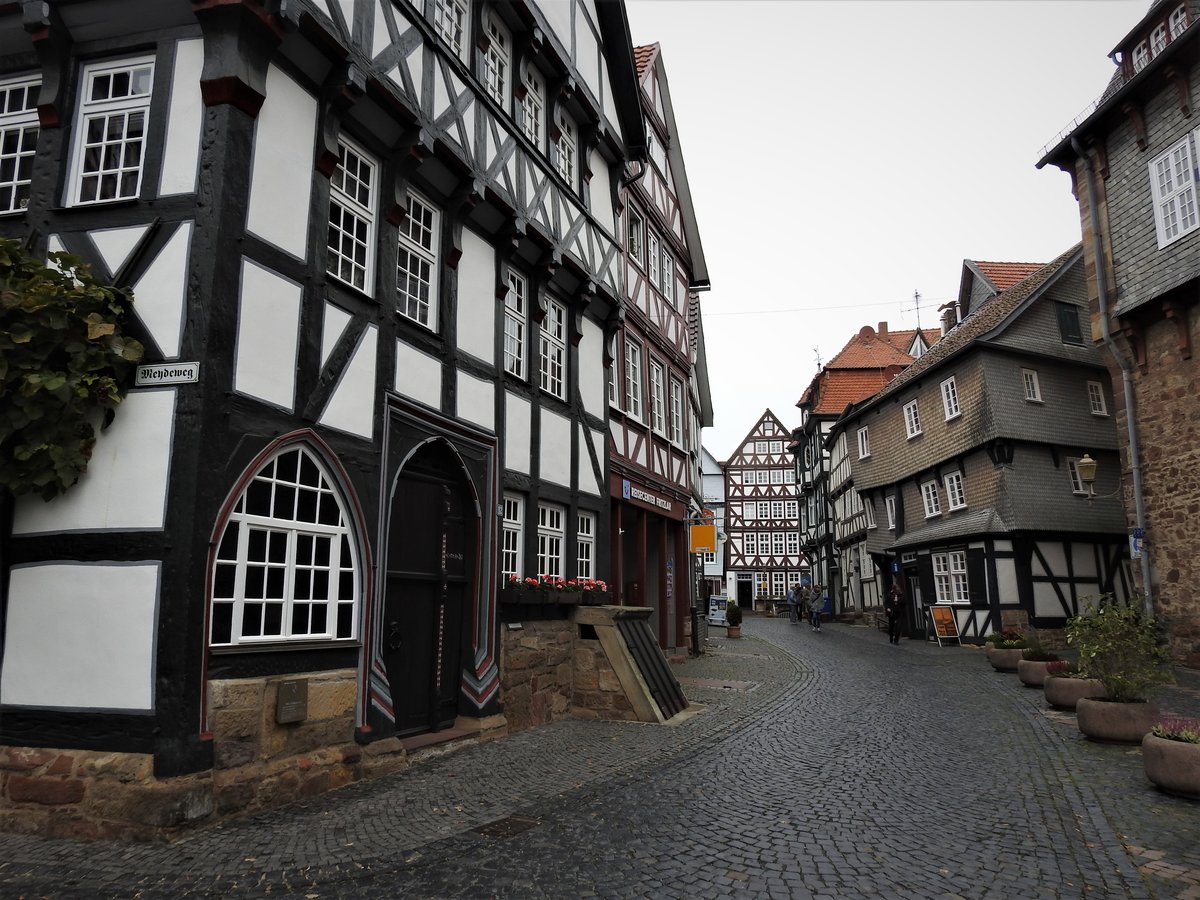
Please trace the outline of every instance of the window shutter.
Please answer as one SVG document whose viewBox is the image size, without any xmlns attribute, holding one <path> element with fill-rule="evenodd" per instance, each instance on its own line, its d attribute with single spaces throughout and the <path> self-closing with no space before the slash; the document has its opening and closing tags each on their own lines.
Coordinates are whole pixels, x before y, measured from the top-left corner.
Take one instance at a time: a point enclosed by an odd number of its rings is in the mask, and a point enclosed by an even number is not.
<svg viewBox="0 0 1200 900">
<path fill-rule="evenodd" d="M 968 549 L 966 553 L 966 561 L 969 598 L 973 607 L 983 607 L 987 605 L 986 567 L 983 549 Z"/>
</svg>

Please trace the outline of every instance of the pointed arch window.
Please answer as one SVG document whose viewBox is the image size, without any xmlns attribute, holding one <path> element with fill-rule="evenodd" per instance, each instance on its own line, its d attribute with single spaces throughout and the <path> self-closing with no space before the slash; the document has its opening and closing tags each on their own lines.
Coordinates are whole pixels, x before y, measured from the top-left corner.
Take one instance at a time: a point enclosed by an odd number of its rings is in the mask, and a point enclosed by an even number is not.
<svg viewBox="0 0 1200 900">
<path fill-rule="evenodd" d="M 361 592 L 361 567 L 344 501 L 322 462 L 304 445 L 290 445 L 269 459 L 254 475 L 235 504 L 220 537 L 212 574 L 210 645 L 214 648 L 269 643 L 354 640 L 357 635 L 358 604 Z"/>
</svg>

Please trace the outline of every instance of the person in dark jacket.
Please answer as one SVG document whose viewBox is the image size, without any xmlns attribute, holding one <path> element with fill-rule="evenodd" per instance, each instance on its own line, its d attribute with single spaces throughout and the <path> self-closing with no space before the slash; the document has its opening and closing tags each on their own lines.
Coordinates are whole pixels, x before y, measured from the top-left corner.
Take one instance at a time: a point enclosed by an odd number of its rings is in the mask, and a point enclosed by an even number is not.
<svg viewBox="0 0 1200 900">
<path fill-rule="evenodd" d="M 903 593 L 900 585 L 896 584 L 892 588 L 885 601 L 884 608 L 887 618 L 889 643 L 898 644 L 900 639 L 901 623 L 903 612 Z"/>
</svg>

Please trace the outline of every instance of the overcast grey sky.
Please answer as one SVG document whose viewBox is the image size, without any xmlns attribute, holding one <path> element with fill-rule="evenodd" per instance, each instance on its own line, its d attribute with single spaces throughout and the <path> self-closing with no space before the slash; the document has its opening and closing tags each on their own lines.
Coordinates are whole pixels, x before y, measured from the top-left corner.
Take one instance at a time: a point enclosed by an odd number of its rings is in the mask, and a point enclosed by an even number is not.
<svg viewBox="0 0 1200 900">
<path fill-rule="evenodd" d="M 712 286 L 702 301 L 715 422 L 703 442 L 719 461 L 727 458 L 766 407 L 789 428 L 800 424 L 796 401 L 819 367 L 863 326 L 887 321 L 893 330 L 917 327 L 913 293 L 920 291 L 920 326 L 937 326 L 937 307 L 956 296 L 963 259 L 1046 263 L 1080 240 L 1079 218 L 1068 175 L 1055 168 L 1034 169 L 1044 147 L 1103 91 L 1115 67 L 1107 55 L 1150 7 L 1145 0 L 626 0 L 634 45 L 660 43 Z"/>
</svg>

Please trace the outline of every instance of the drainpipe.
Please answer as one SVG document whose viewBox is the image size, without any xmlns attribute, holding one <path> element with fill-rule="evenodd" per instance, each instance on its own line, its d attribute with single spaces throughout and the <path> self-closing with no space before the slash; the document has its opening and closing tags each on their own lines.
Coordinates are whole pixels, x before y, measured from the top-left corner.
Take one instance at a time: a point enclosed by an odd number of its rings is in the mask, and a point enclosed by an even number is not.
<svg viewBox="0 0 1200 900">
<path fill-rule="evenodd" d="M 1071 148 L 1085 164 L 1086 180 L 1095 264 L 1102 338 L 1110 353 L 1120 366 L 1127 421 L 1127 432 L 1135 505 L 1135 527 L 1145 529 L 1146 520 L 1141 461 L 1136 426 L 1136 397 L 1132 374 L 1132 364 L 1113 338 L 1111 331 L 1107 296 L 1106 271 L 1102 245 L 1095 178 L 1090 158 L 1076 137 L 1071 137 Z M 1144 612 L 1153 619 L 1153 613 L 1151 561 L 1147 546 L 1143 545 L 1141 565 Z"/>
</svg>

